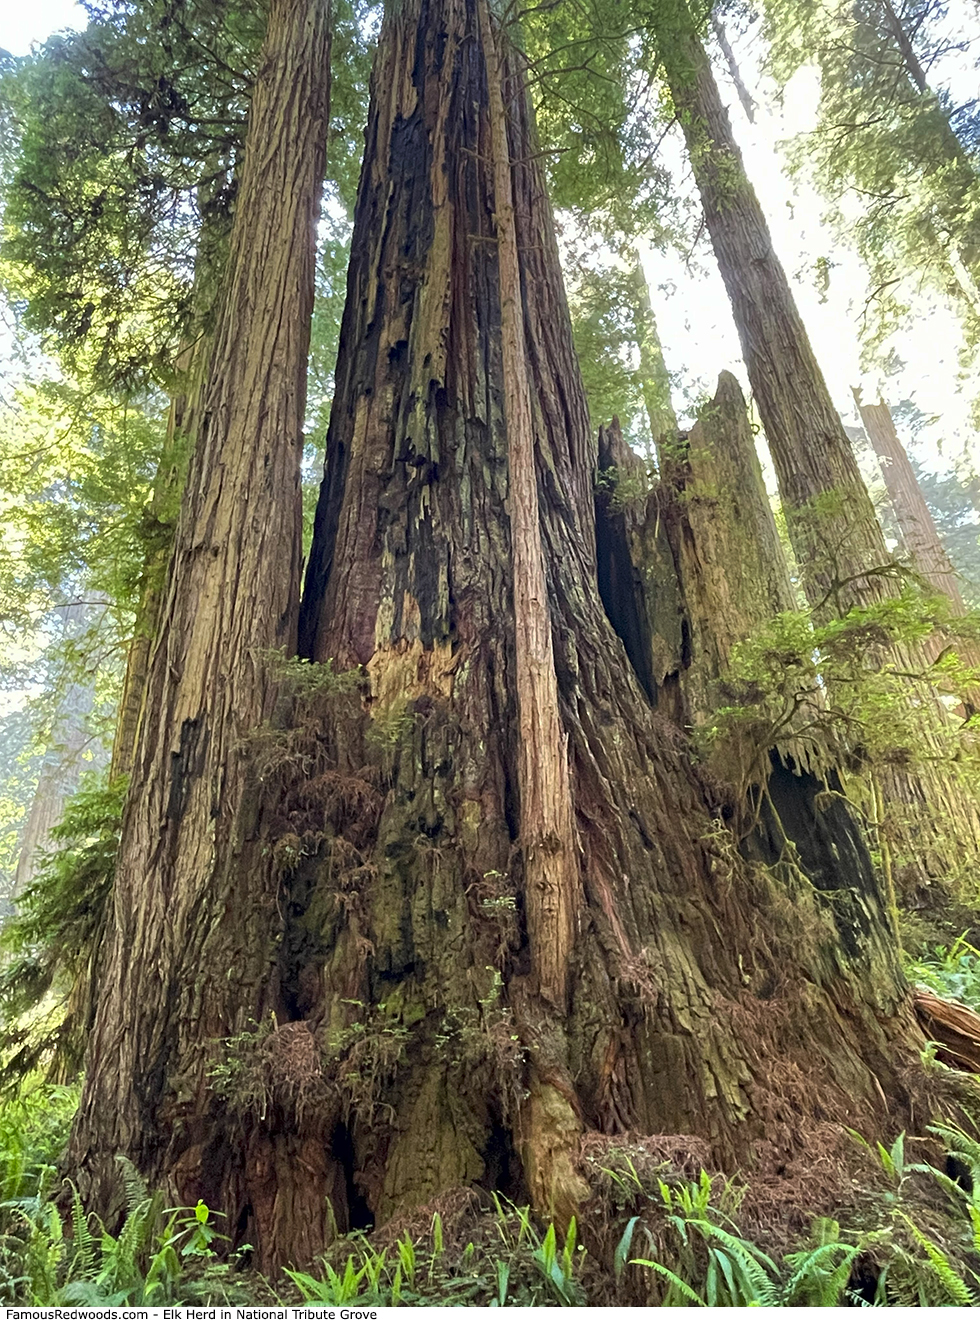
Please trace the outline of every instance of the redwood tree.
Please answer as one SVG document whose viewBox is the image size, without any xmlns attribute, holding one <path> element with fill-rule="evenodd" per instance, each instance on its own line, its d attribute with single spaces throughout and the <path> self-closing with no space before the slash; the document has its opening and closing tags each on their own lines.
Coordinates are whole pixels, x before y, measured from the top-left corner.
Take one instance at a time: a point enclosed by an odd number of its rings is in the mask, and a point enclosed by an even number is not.
<svg viewBox="0 0 980 1322">
<path fill-rule="evenodd" d="M 902 586 L 845 432 L 812 349 L 789 284 L 773 245 L 763 210 L 747 174 L 701 38 L 695 8 L 686 0 L 667 0 L 647 10 L 649 34 L 682 127 L 711 242 L 731 304 L 746 367 L 776 473 L 789 532 L 806 595 L 818 621 L 846 614 L 853 607 L 871 607 L 899 596 Z M 870 780 L 882 782 L 892 828 L 911 877 L 947 878 L 980 853 L 980 815 L 975 794 L 946 763 L 950 717 L 927 684 L 910 684 L 908 702 L 918 724 L 915 756 L 923 754 L 928 764 L 908 770 L 909 751 L 899 750 L 893 766 L 870 770 Z M 907 674 L 926 670 L 936 649 L 893 643 L 869 656 L 868 665 L 890 667 Z M 948 823 L 939 823 L 931 808 L 937 799 L 949 805 Z M 877 806 L 871 815 L 881 826 L 884 808 L 880 788 L 872 794 Z"/>
<path fill-rule="evenodd" d="M 146 1176 L 181 1193 L 196 1182 L 217 1203 L 231 1203 L 240 1166 L 209 1097 L 208 1069 L 216 1040 L 243 1028 L 252 1014 L 259 1015 L 275 940 L 276 887 L 260 864 L 248 867 L 249 833 L 240 816 L 246 793 L 245 739 L 269 712 L 274 692 L 268 654 L 295 649 L 300 569 L 300 471 L 307 357 L 314 286 L 315 226 L 323 174 L 329 94 L 329 15 L 326 0 L 273 0 L 251 106 L 246 151 L 225 281 L 197 431 L 149 672 L 115 883 L 113 931 L 87 1063 L 86 1085 L 70 1146 L 82 1186 L 107 1213 L 120 1203 L 116 1153 L 128 1154 Z"/>
<path fill-rule="evenodd" d="M 856 405 L 879 464 L 906 550 L 915 568 L 936 591 L 948 597 L 956 613 L 962 614 L 965 609 L 954 570 L 950 562 L 904 446 L 897 433 L 889 406 L 882 398 L 877 404 L 862 404 L 860 390 L 853 390 Z"/>
<path fill-rule="evenodd" d="M 716 818 L 679 728 L 651 708 L 599 596 L 593 488 L 596 454 L 573 353 L 553 231 L 518 55 L 495 33 L 506 115 L 515 240 L 520 257 L 523 362 L 508 347 L 508 198 L 502 197 L 485 31 L 474 0 L 409 0 L 387 14 L 378 52 L 326 466 L 301 617 L 301 652 L 315 662 L 365 674 L 362 711 L 325 714 L 304 755 L 321 770 L 316 793 L 289 787 L 280 804 L 298 847 L 285 881 L 291 915 L 305 933 L 292 962 L 293 1015 L 323 1042 L 344 1128 L 330 1149 L 348 1177 L 348 1213 L 384 1219 L 458 1184 L 498 1184 L 566 1217 L 586 1192 L 574 1163 L 583 1130 L 691 1133 L 711 1137 L 719 1160 L 776 1159 L 810 1118 L 874 1112 L 878 1067 L 896 1087 L 892 1050 L 907 1033 L 901 984 L 865 854 L 842 850 L 831 870 L 861 915 L 844 923 L 796 873 L 780 877 L 742 862 L 734 838 Z M 525 834 L 519 605 L 511 396 L 523 381 L 529 389 L 539 523 L 558 710 L 574 809 L 574 921 L 565 994 L 542 977 L 540 944 L 561 940 L 534 908 L 533 838 Z"/>
<path fill-rule="evenodd" d="M 368 1225 L 459 1185 L 497 1187 L 566 1219 L 589 1193 L 577 1164 L 584 1131 L 704 1135 L 719 1162 L 778 1166 L 824 1120 L 880 1128 L 884 1096 L 902 1111 L 901 1066 L 918 1040 L 866 852 L 849 826 L 834 825 L 819 870 L 769 822 L 746 861 L 722 819 L 718 788 L 699 775 L 681 732 L 644 694 L 599 595 L 593 485 L 597 454 L 574 356 L 553 228 L 518 56 L 478 0 L 405 0 L 386 15 L 376 61 L 325 470 L 300 620 L 300 653 L 272 705 L 258 649 L 290 644 L 294 530 L 290 519 L 298 414 L 284 405 L 266 431 L 270 401 L 294 401 L 273 332 L 291 333 L 296 366 L 304 306 L 286 300 L 294 287 L 268 255 L 279 250 L 267 214 L 285 195 L 309 224 L 309 190 L 249 196 L 249 162 L 208 398 L 178 537 L 120 864 L 114 945 L 72 1156 L 105 1206 L 112 1157 L 121 1150 L 178 1199 L 220 1205 L 266 1267 L 312 1257 L 329 1235 L 327 1198 L 339 1228 Z M 303 122 L 315 68 L 297 0 L 278 0 L 269 35 L 311 59 L 266 60 L 266 75 Z M 574 820 L 548 825 L 540 778 L 520 745 L 529 727 Z M 248 150 L 291 171 L 312 157 L 268 150 L 257 99 Z M 244 366 L 265 367 L 266 409 L 242 381 Z M 796 824 L 812 825 L 819 807 L 789 786 Z M 250 324 L 236 295 L 242 273 L 255 274 Z M 208 602 L 227 612 L 214 646 Z"/>
<path fill-rule="evenodd" d="M 715 257 L 728 293 L 754 398 L 762 421 L 794 547 L 808 597 L 814 607 L 846 610 L 851 604 L 878 601 L 890 591 L 879 577 L 866 575 L 890 562 L 874 509 L 811 346 L 788 281 L 774 248 L 762 207 L 747 175 L 689 0 L 668 0 L 649 11 L 650 34 L 684 135 Z"/>
</svg>

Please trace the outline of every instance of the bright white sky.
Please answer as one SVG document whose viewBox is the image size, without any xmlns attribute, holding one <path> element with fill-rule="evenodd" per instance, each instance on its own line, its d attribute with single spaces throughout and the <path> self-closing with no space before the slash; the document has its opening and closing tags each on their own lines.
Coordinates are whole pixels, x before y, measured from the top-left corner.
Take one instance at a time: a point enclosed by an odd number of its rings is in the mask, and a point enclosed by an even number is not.
<svg viewBox="0 0 980 1322">
<path fill-rule="evenodd" d="M 816 79 L 803 73 L 792 86 L 779 113 L 756 92 L 759 105 L 756 126 L 749 125 L 720 66 L 717 71 L 746 160 L 747 168 L 766 209 L 776 246 L 793 284 L 803 317 L 837 405 L 848 421 L 856 421 L 850 387 L 862 386 L 866 399 L 876 399 L 881 389 L 892 404 L 908 397 L 937 422 L 920 436 L 915 452 L 930 467 L 941 469 L 970 449 L 980 465 L 968 409 L 976 384 L 961 380 L 957 358 L 960 331 L 949 310 L 925 301 L 894 346 L 907 366 L 890 379 L 861 373 L 856 328 L 864 298 L 865 282 L 861 265 L 853 255 L 832 244 L 820 224 L 821 203 L 815 195 L 794 188 L 782 174 L 777 144 L 812 124 L 817 92 Z M 719 371 L 726 366 L 737 372 L 748 387 L 724 288 L 710 258 L 699 257 L 691 270 L 674 255 L 648 254 L 647 271 L 667 363 L 679 388 L 678 406 L 712 390 Z M 19 56 L 56 31 L 84 25 L 86 17 L 80 6 L 67 0 L 0 0 L 0 46 Z M 750 86 L 757 54 L 751 36 L 735 44 Z M 822 255 L 833 262 L 828 290 L 819 292 L 813 281 L 813 262 Z M 679 142 L 665 144 L 678 179 L 687 175 Z M 973 12 L 964 0 L 953 0 L 951 10 L 967 23 Z"/>
<path fill-rule="evenodd" d="M 85 12 L 80 6 L 68 0 L 5 0 L 0 7 L 0 47 L 17 56 L 27 54 L 32 43 L 43 41 L 53 33 L 69 28 L 82 28 L 86 22 Z"/>
</svg>

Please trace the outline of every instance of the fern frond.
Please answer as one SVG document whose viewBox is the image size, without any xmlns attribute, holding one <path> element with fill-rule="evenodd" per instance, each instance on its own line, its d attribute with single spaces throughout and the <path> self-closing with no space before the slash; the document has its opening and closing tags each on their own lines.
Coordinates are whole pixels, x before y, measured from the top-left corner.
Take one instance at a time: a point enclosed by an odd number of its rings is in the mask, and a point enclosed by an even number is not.
<svg viewBox="0 0 980 1322">
<path fill-rule="evenodd" d="M 77 1187 L 69 1181 L 72 1192 L 71 1218 L 72 1222 L 74 1253 L 70 1269 L 71 1275 L 77 1279 L 88 1280 L 94 1278 L 96 1267 L 96 1242 L 91 1230 L 89 1218 L 84 1209 Z"/>
<path fill-rule="evenodd" d="M 699 1220 L 691 1222 L 706 1240 L 713 1239 L 721 1243 L 738 1265 L 750 1290 L 742 1290 L 747 1296 L 750 1292 L 762 1306 L 772 1307 L 778 1305 L 779 1299 L 772 1277 L 778 1270 L 773 1260 L 755 1245 L 730 1233 L 722 1228 L 708 1221 Z"/>
<path fill-rule="evenodd" d="M 954 1304 L 965 1307 L 980 1307 L 980 1296 L 972 1291 L 953 1266 L 945 1253 L 919 1229 L 907 1214 L 901 1213 L 913 1236 L 925 1253 L 934 1272 L 947 1296 Z"/>
<path fill-rule="evenodd" d="M 121 1169 L 126 1201 L 127 1212 L 130 1212 L 147 1201 L 149 1195 L 146 1183 L 129 1157 L 119 1152 L 115 1158 Z"/>
<path fill-rule="evenodd" d="M 675 1273 L 662 1264 L 653 1260 L 633 1259 L 630 1264 L 648 1267 L 664 1277 L 679 1294 L 690 1303 L 703 1307 L 707 1306 L 704 1300 L 694 1291 L 692 1287 Z"/>
<path fill-rule="evenodd" d="M 854 1260 L 860 1251 L 860 1247 L 836 1242 L 830 1242 L 808 1251 L 787 1256 L 787 1262 L 795 1269 L 785 1288 L 783 1303 L 792 1303 L 798 1294 L 803 1295 L 807 1306 L 836 1307 L 847 1284 Z M 838 1254 L 842 1254 L 840 1262 L 834 1265 L 834 1261 Z"/>
</svg>

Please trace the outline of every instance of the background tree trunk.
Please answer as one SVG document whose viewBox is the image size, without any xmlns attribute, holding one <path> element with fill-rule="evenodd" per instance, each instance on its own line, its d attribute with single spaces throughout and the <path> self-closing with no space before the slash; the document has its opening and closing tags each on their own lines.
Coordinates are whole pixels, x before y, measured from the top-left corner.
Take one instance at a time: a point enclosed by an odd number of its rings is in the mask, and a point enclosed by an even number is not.
<svg viewBox="0 0 980 1322">
<path fill-rule="evenodd" d="M 713 247 L 731 302 L 746 365 L 776 473 L 791 540 L 807 597 L 818 622 L 894 597 L 900 590 L 874 509 L 802 324 L 786 277 L 774 251 L 764 214 L 749 180 L 687 0 L 677 0 L 657 13 L 659 52 L 685 138 Z M 980 819 L 975 795 L 941 764 L 947 755 L 948 714 L 928 684 L 910 684 L 909 702 L 918 713 L 922 750 L 933 753 L 933 764 L 911 770 L 899 765 L 870 773 L 880 776 L 894 838 L 912 876 L 948 879 L 959 871 L 964 856 L 974 860 L 980 853 Z M 900 672 L 921 672 L 932 660 L 928 649 L 896 644 L 880 653 L 880 665 L 893 663 Z M 938 798 L 950 805 L 949 823 L 937 824 L 929 805 Z M 868 817 L 877 821 L 880 813 L 869 808 Z M 881 792 L 870 796 L 881 806 Z"/>
<path fill-rule="evenodd" d="M 670 378 L 666 365 L 650 296 L 649 288 L 638 251 L 634 248 L 631 254 L 632 260 L 631 281 L 634 292 L 632 311 L 634 337 L 638 350 L 642 393 L 654 446 L 659 456 L 665 443 L 676 435 L 678 429 L 676 416 L 672 403 Z"/>
<path fill-rule="evenodd" d="M 580 886 L 567 1015 L 558 1015 L 535 987 L 520 827 L 511 500 L 490 116 L 475 0 L 407 0 L 385 18 L 375 72 L 326 462 L 301 616 L 301 652 L 367 674 L 363 713 L 334 713 L 296 733 L 323 777 L 317 795 L 289 785 L 280 803 L 284 830 L 310 846 L 286 873 L 293 1012 L 322 1041 L 346 1117 L 330 1153 L 346 1166 L 349 1217 L 382 1220 L 458 1184 L 495 1185 L 566 1217 L 585 1193 L 574 1165 L 582 1129 L 705 1134 L 722 1160 L 769 1160 L 796 1145 L 813 1117 L 874 1116 L 880 1097 L 871 1071 L 898 1097 L 894 1052 L 911 1039 L 904 991 L 869 871 L 848 951 L 809 883 L 747 865 L 711 809 L 679 729 L 651 711 L 598 596 L 593 488 L 596 454 L 574 358 L 554 236 L 518 59 L 500 38 L 541 528 L 561 721 L 568 740 Z M 838 889 L 853 880 L 831 861 Z"/>
<path fill-rule="evenodd" d="M 86 1086 L 70 1145 L 81 1188 L 105 1214 L 119 1205 L 116 1153 L 126 1153 L 152 1183 L 163 1183 L 176 1201 L 252 1208 L 259 1242 L 274 1242 L 282 1219 L 299 1221 L 291 1232 L 318 1240 L 326 1214 L 322 1197 L 315 1209 L 295 1204 L 289 1185 L 300 1176 L 274 1153 L 242 1154 L 208 1085 L 222 1039 L 261 1019 L 273 990 L 267 985 L 276 947 L 278 886 L 243 808 L 247 790 L 244 741 L 271 713 L 275 687 L 271 648 L 293 654 L 298 603 L 301 518 L 299 485 L 307 355 L 314 286 L 315 227 L 323 175 L 329 93 L 329 15 L 325 0 L 273 0 L 251 108 L 245 160 L 220 311 L 150 672 L 116 875 L 114 928 L 87 1065 Z M 260 1195 L 279 1180 L 273 1215 L 259 1217 Z"/>
<path fill-rule="evenodd" d="M 939 593 L 948 597 L 958 615 L 965 612 L 955 573 L 947 555 L 905 449 L 897 433 L 888 405 L 881 399 L 877 405 L 861 403 L 860 390 L 853 390 L 855 402 L 878 460 L 903 541 L 915 569 Z"/>
<path fill-rule="evenodd" d="M 873 507 L 811 347 L 788 282 L 773 246 L 764 213 L 748 178 L 708 60 L 686 0 L 674 0 L 658 16 L 659 53 L 685 138 L 713 247 L 731 304 L 751 385 L 777 475 L 792 542 L 809 599 L 814 608 L 843 613 L 850 604 L 879 601 L 890 593 L 879 577 L 867 573 L 890 563 Z"/>
<path fill-rule="evenodd" d="M 76 789 L 84 766 L 82 755 L 88 748 L 91 769 L 104 766 L 105 750 L 98 739 L 94 741 L 87 726 L 95 701 L 94 683 L 80 680 L 70 684 L 60 699 L 48 739 L 48 747 L 41 764 L 37 785 L 20 841 L 11 897 L 16 900 L 30 883 L 38 869 L 41 855 L 51 846 L 50 831 L 60 821 L 66 800 Z M 80 638 L 93 623 L 94 612 L 91 604 L 75 602 L 57 609 L 62 629 L 67 637 Z"/>
</svg>

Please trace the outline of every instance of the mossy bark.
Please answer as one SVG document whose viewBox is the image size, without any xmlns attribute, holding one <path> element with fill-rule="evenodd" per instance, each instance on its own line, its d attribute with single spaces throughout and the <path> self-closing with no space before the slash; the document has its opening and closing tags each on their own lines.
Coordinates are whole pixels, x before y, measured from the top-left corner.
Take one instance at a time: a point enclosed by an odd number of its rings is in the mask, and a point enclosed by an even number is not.
<svg viewBox="0 0 980 1322">
<path fill-rule="evenodd" d="M 731 686 L 730 666 L 735 648 L 797 602 L 769 502 L 741 389 L 732 374 L 722 373 L 714 399 L 703 408 L 696 426 L 663 455 L 660 486 L 644 501 L 617 501 L 615 487 L 605 483 L 596 498 L 600 589 L 610 617 L 654 703 L 697 732 L 717 720 L 718 709 L 741 699 Z M 890 915 L 878 892 L 872 863 L 853 809 L 844 800 L 839 765 L 842 751 L 828 726 L 820 692 L 739 725 L 702 751 L 704 785 L 735 834 L 743 856 L 775 867 L 800 865 L 816 889 L 826 891 L 842 943 L 851 951 L 870 938 L 880 943 L 879 956 L 885 959 Z M 622 474 L 636 463 L 614 425 L 599 432 L 599 469 Z"/>
<path fill-rule="evenodd" d="M 578 898 L 566 1014 L 537 987 L 522 853 L 509 457 L 487 72 L 475 0 L 408 0 L 386 16 L 377 58 L 327 456 L 301 618 L 302 653 L 366 675 L 362 712 L 324 713 L 310 739 L 334 788 L 304 806 L 293 786 L 282 800 L 296 840 L 309 839 L 311 853 L 286 875 L 295 952 L 282 985 L 297 988 L 294 1014 L 315 1027 L 347 1111 L 336 1159 L 346 1161 L 360 1216 L 384 1219 L 457 1183 L 503 1185 L 566 1218 L 585 1194 L 575 1159 L 583 1129 L 705 1134 L 725 1162 L 774 1159 L 817 1114 L 875 1125 L 880 1081 L 901 1110 L 896 1063 L 916 1035 L 872 881 L 850 951 L 799 868 L 776 876 L 741 859 L 676 726 L 652 711 L 599 597 L 593 490 L 596 454 L 574 358 L 554 236 L 517 54 L 498 36 L 507 120 L 540 519 L 554 660 L 576 819 Z M 356 780 L 376 788 L 360 814 L 351 808 Z"/>
<path fill-rule="evenodd" d="M 283 330 L 297 372 L 304 312 L 257 243 L 231 262 L 264 314 L 248 321 L 232 293 L 214 363 L 235 362 L 230 340 L 249 327 L 267 377 L 216 376 L 190 479 L 151 687 L 156 724 L 144 723 L 117 887 L 115 935 L 71 1157 L 81 1183 L 109 1210 L 114 1155 L 121 1150 L 184 1204 L 200 1197 L 227 1212 L 233 1237 L 254 1243 L 263 1268 L 310 1259 L 336 1225 L 367 1225 L 460 1184 L 500 1187 L 565 1220 L 588 1193 L 577 1164 L 582 1131 L 702 1134 L 721 1163 L 775 1166 L 824 1118 L 876 1132 L 903 1113 L 902 1068 L 920 1040 L 871 885 L 848 943 L 801 866 L 769 868 L 741 857 L 677 726 L 651 709 L 599 597 L 593 489 L 597 457 L 572 346 L 553 228 L 518 56 L 497 33 L 521 284 L 520 301 L 548 619 L 575 821 L 575 908 L 565 1007 L 537 978 L 522 825 L 511 471 L 487 64 L 475 0 L 405 0 L 386 15 L 375 71 L 326 464 L 300 622 L 301 653 L 312 660 L 275 703 L 255 650 L 290 641 L 297 528 L 291 505 L 301 413 L 273 333 Z M 284 255 L 272 189 L 242 223 Z M 287 49 L 311 52 L 298 0 L 271 10 L 296 20 Z M 847 863 L 827 848 L 825 881 L 848 888 Z M 209 591 L 222 599 L 222 648 L 215 648 Z M 270 420 L 250 386 L 264 384 L 282 407 Z M 311 219 L 310 192 L 297 188 L 290 217 Z M 306 108 L 292 69 L 286 104 Z M 289 171 L 310 158 L 267 153 Z M 318 62 L 301 63 L 313 99 Z M 225 405 L 243 430 L 218 426 Z"/>
</svg>

